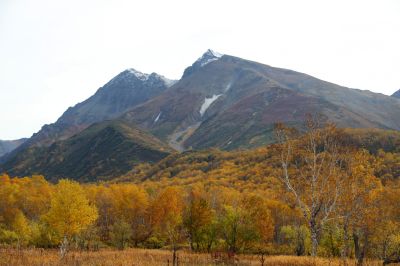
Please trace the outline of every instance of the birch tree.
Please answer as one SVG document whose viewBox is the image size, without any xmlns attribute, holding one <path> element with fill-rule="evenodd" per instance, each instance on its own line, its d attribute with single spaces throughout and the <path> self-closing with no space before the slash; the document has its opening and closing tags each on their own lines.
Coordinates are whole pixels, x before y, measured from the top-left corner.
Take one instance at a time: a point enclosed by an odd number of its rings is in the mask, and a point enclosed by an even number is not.
<svg viewBox="0 0 400 266">
<path fill-rule="evenodd" d="M 305 133 L 302 137 L 294 130 L 288 128 L 281 124 L 277 124 L 275 128 L 275 133 L 279 144 L 278 149 L 280 152 L 280 162 L 282 170 L 282 174 L 280 177 L 286 188 L 293 197 L 305 220 L 310 230 L 312 246 L 311 255 L 316 257 L 318 245 L 318 237 L 325 223 L 334 217 L 333 214 L 342 191 L 342 169 L 343 159 L 339 148 L 335 126 L 331 124 L 323 125 L 318 117 L 309 116 L 305 123 Z"/>
</svg>

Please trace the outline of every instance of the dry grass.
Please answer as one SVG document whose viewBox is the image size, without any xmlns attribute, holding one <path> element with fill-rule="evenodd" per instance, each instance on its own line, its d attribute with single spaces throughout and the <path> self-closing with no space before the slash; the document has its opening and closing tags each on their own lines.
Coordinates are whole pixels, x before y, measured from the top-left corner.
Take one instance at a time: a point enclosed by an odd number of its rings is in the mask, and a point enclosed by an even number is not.
<svg viewBox="0 0 400 266">
<path fill-rule="evenodd" d="M 60 260 L 57 250 L 49 250 L 33 249 L 25 250 L 3 249 L 0 252 L 0 266 L 7 266 L 19 265 L 34 266 L 72 265 L 77 266 L 100 266 L 111 265 L 115 266 L 124 265 L 141 265 L 146 266 L 171 265 L 171 252 L 163 250 L 129 249 L 124 251 L 108 250 L 103 250 L 95 252 L 71 252 L 62 260 Z M 208 254 L 199 254 L 182 251 L 178 251 L 179 261 L 179 265 L 261 265 L 260 257 L 255 255 L 244 255 L 236 256 L 235 259 L 228 262 L 228 258 L 224 256 L 213 257 Z M 307 257 L 281 256 L 270 256 L 265 258 L 264 266 L 281 266 L 298 265 L 302 266 L 321 265 L 339 266 L 344 264 L 338 259 L 332 259 L 318 258 L 314 259 Z M 370 266 L 383 265 L 380 261 L 369 261 L 365 264 Z M 354 261 L 350 261 L 348 265 L 355 265 Z"/>
</svg>

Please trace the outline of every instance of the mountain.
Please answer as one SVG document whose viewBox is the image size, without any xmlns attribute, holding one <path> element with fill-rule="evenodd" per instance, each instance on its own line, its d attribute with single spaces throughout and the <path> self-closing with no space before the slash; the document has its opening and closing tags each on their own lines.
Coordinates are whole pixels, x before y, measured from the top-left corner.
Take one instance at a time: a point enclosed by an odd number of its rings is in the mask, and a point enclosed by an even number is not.
<svg viewBox="0 0 400 266">
<path fill-rule="evenodd" d="M 19 146 L 27 140 L 24 138 L 21 139 L 15 140 L 10 140 L 4 141 L 6 140 L 0 140 L 0 157 L 12 151 L 18 147 Z"/>
<path fill-rule="evenodd" d="M 0 171 L 6 171 L 13 175 L 23 175 L 35 173 L 43 173 L 53 180 L 64 176 L 86 181 L 98 178 L 108 178 L 128 172 L 139 162 L 154 162 L 174 150 L 182 150 L 216 148 L 227 150 L 255 147 L 273 142 L 273 125 L 277 122 L 283 122 L 292 126 L 301 126 L 307 114 L 316 113 L 343 128 L 374 128 L 400 130 L 400 101 L 394 97 L 340 86 L 302 73 L 275 67 L 208 50 L 184 71 L 182 78 L 178 81 L 171 81 L 157 74 L 144 74 L 133 69 L 125 70 L 97 91 L 92 97 L 67 110 L 54 124 L 45 126 L 22 145 L 6 156 L 1 157 Z M 138 135 L 147 135 L 146 141 L 138 141 L 142 143 L 158 143 L 157 148 L 150 149 L 135 149 Z M 142 133 L 132 134 L 123 134 L 131 130 Z"/>
<path fill-rule="evenodd" d="M 178 150 L 184 150 L 189 148 L 200 149 L 214 147 L 231 150 L 236 148 L 257 146 L 273 141 L 271 132 L 274 122 L 283 122 L 295 125 L 303 121 L 307 113 L 320 113 L 326 118 L 342 127 L 400 129 L 400 102 L 392 97 L 361 90 L 347 88 L 321 80 L 305 74 L 285 69 L 277 68 L 228 55 L 223 55 L 209 50 L 184 71 L 183 78 L 159 95 L 127 112 L 122 118 L 133 122 L 146 129 Z"/>
<path fill-rule="evenodd" d="M 67 160 L 63 157 L 68 155 L 73 156 L 79 155 L 79 148 L 83 148 L 82 152 L 88 147 L 80 145 L 76 146 L 74 140 L 79 139 L 87 134 L 79 135 L 82 131 L 95 123 L 115 119 L 128 110 L 156 96 L 164 91 L 175 82 L 155 73 L 145 74 L 131 68 L 120 73 L 102 87 L 91 97 L 73 107 L 68 108 L 64 113 L 55 123 L 43 126 L 41 130 L 12 152 L 1 158 L 0 163 L 0 172 L 5 171 L 19 176 L 35 173 L 47 174 L 50 178 L 65 176 L 76 178 L 92 178 L 95 172 L 98 176 L 112 174 L 108 171 L 124 171 L 130 163 L 122 163 L 123 170 L 114 169 L 115 164 L 111 164 L 108 168 L 99 166 L 96 170 L 91 169 L 94 159 L 99 159 L 98 163 L 104 163 L 107 156 L 111 160 L 116 159 L 109 154 L 104 153 L 96 154 L 85 154 L 90 157 L 79 162 L 89 163 L 87 167 L 82 165 L 81 169 L 67 164 L 74 159 Z M 156 152 L 155 157 L 147 156 L 141 157 L 134 152 L 131 156 L 138 157 L 139 162 L 147 158 L 151 161 L 162 156 Z M 63 160 L 63 164 L 58 164 L 53 160 Z M 101 134 L 96 138 L 103 138 L 107 136 Z M 50 153 L 58 159 L 50 158 Z M 68 144 L 74 147 L 67 149 Z M 127 154 L 127 159 L 133 159 Z M 85 142 L 89 141 L 84 136 Z M 108 153 L 113 151 L 107 149 Z"/>
<path fill-rule="evenodd" d="M 74 135 L 90 125 L 94 123 L 111 119 L 116 118 L 133 107 L 146 101 L 159 94 L 175 82 L 155 73 L 149 74 L 142 73 L 134 69 L 127 69 L 119 74 L 102 87 L 92 96 L 86 100 L 72 107 L 68 108 L 64 114 L 53 124 L 44 126 L 40 131 L 32 136 L 27 143 L 30 145 L 49 145 L 58 140 L 66 139 Z"/>
<path fill-rule="evenodd" d="M 48 146 L 31 146 L 26 151 L 19 153 L 11 160 L 7 161 L 7 168 L 2 170 L 12 175 L 22 176 L 36 174 L 42 174 L 52 181 L 56 181 L 60 178 L 70 178 L 81 181 L 92 181 L 106 179 L 121 175 L 129 171 L 138 163 L 149 162 L 157 162 L 174 151 L 171 148 L 164 144 L 152 135 L 137 128 L 133 125 L 117 120 L 113 120 L 93 124 L 89 127 L 78 134 L 66 140 L 59 140 Z"/>
<path fill-rule="evenodd" d="M 393 95 L 392 93 L 392 97 L 400 98 L 400 90 L 396 91 Z"/>
<path fill-rule="evenodd" d="M 128 110 L 154 97 L 164 91 L 175 82 L 155 73 L 149 74 L 145 74 L 136 70 L 131 68 L 124 71 L 117 75 L 102 87 L 98 89 L 94 95 L 73 107 L 68 108 L 60 118 L 55 123 L 48 125 L 44 125 L 40 131 L 36 133 L 22 145 L 20 147 L 1 159 L 2 163 L 11 160 L 16 160 L 15 156 L 28 151 L 32 146 L 48 146 L 59 140 L 65 140 L 75 135 L 94 123 L 116 118 Z"/>
</svg>

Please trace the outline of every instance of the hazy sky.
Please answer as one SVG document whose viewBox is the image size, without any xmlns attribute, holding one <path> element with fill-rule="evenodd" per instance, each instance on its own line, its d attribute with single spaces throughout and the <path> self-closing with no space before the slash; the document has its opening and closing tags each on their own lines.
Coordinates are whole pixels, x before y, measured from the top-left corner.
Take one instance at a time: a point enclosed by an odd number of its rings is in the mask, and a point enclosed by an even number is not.
<svg viewBox="0 0 400 266">
<path fill-rule="evenodd" d="M 184 69 L 210 48 L 222 53 L 233 55 L 271 65 L 300 71 L 337 84 L 389 94 L 400 88 L 400 0 L 355 1 L 351 0 L 313 1 L 298 0 L 288 1 L 266 1 L 204 0 L 200 1 L 178 0 L 157 1 L 153 0 L 134 1 L 104 0 L 0 0 L 0 92 L 1 100 L 0 123 L 0 139 L 12 139 L 30 136 L 44 124 L 54 122 L 67 108 L 87 98 L 111 78 L 126 68 L 132 67 L 143 72 L 157 72 L 169 78 L 179 79 Z"/>
</svg>

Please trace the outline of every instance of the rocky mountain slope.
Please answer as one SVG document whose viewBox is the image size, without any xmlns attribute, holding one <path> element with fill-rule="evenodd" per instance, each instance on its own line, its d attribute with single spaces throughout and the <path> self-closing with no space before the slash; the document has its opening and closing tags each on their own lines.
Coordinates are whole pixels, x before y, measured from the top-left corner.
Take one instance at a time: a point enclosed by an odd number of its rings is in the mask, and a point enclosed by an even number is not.
<svg viewBox="0 0 400 266">
<path fill-rule="evenodd" d="M 8 161 L 6 172 L 12 175 L 22 176 L 36 174 L 40 174 L 44 175 L 53 181 L 63 178 L 70 178 L 82 181 L 90 181 L 108 179 L 126 173 L 139 163 L 148 162 L 153 163 L 158 161 L 174 151 L 150 134 L 139 129 L 133 125 L 117 120 L 111 120 L 94 124 L 76 135 L 66 140 L 60 140 L 55 142 L 49 146 L 31 146 L 25 152 L 19 153 L 13 159 Z"/>
<path fill-rule="evenodd" d="M 400 98 L 400 90 L 397 91 L 392 95 L 393 97 Z"/>
<path fill-rule="evenodd" d="M 184 72 L 182 79 L 161 94 L 145 103 L 134 108 L 122 117 L 127 120 L 135 122 L 178 149 L 217 147 L 227 149 L 256 146 L 272 141 L 271 134 L 272 125 L 278 121 L 292 124 L 302 122 L 306 113 L 319 113 L 340 126 L 345 127 L 400 129 L 400 102 L 392 97 L 365 91 L 352 89 L 326 82 L 302 73 L 273 67 L 231 56 L 219 54 L 209 50 Z"/>
</svg>

